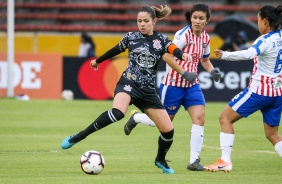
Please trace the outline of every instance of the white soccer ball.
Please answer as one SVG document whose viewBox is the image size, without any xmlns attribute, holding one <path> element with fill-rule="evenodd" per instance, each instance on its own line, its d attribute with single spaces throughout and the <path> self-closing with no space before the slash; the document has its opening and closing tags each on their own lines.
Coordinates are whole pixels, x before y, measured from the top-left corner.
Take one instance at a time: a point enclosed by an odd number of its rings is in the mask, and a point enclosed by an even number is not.
<svg viewBox="0 0 282 184">
<path fill-rule="evenodd" d="M 103 171 L 105 165 L 105 161 L 103 155 L 97 151 L 91 150 L 89 151 L 87 151 L 81 156 L 80 163 L 82 171 L 83 171 L 87 174 L 91 174 L 96 175 Z"/>
<path fill-rule="evenodd" d="M 73 100 L 74 96 L 73 92 L 70 90 L 66 90 L 68 89 L 64 90 L 63 89 L 61 96 L 62 99 L 65 100 L 69 101 Z"/>
</svg>

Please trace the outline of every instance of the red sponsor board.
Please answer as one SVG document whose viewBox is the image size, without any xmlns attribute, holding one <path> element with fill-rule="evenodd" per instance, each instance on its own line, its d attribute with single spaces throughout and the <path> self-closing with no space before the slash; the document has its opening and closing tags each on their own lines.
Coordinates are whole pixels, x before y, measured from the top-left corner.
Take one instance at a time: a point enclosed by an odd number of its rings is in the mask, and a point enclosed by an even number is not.
<svg viewBox="0 0 282 184">
<path fill-rule="evenodd" d="M 63 68 L 64 72 L 63 73 L 63 89 L 68 89 L 74 92 L 74 99 L 82 99 L 105 100 L 112 99 L 114 95 L 114 90 L 119 79 L 122 73 L 125 69 L 128 63 L 128 59 L 124 57 L 117 58 L 110 60 L 105 60 L 103 63 L 99 64 L 98 70 L 93 70 L 90 66 L 90 61 L 95 58 L 64 57 Z"/>
<path fill-rule="evenodd" d="M 62 85 L 62 74 L 63 70 L 62 63 L 62 55 L 56 54 L 15 54 L 15 59 L 13 66 L 13 81 L 14 93 L 15 95 L 24 94 L 28 95 L 32 99 L 58 99 L 61 97 Z M 7 54 L 0 54 L 0 97 L 7 97 L 8 75 L 8 69 Z"/>
</svg>

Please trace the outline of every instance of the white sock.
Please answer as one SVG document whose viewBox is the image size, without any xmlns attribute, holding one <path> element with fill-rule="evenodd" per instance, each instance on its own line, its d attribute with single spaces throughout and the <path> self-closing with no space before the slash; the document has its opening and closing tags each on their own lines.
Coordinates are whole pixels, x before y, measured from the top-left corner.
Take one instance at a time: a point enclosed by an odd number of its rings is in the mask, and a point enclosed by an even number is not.
<svg viewBox="0 0 282 184">
<path fill-rule="evenodd" d="M 234 141 L 235 135 L 236 134 L 228 134 L 221 132 L 220 135 L 220 145 L 222 152 L 222 154 L 221 159 L 227 163 L 231 162 L 231 154 Z"/>
<path fill-rule="evenodd" d="M 200 126 L 198 125 L 192 124 L 190 140 L 190 164 L 194 162 L 195 162 L 195 160 L 199 158 L 201 150 L 202 150 L 203 143 L 204 137 L 204 126 Z"/>
<path fill-rule="evenodd" d="M 282 141 L 278 142 L 275 146 L 275 149 L 281 158 L 282 156 Z"/>
<path fill-rule="evenodd" d="M 134 115 L 133 119 L 134 119 L 136 123 L 141 123 L 145 125 L 154 127 L 156 126 L 155 124 L 146 114 L 142 113 L 138 113 Z"/>
</svg>

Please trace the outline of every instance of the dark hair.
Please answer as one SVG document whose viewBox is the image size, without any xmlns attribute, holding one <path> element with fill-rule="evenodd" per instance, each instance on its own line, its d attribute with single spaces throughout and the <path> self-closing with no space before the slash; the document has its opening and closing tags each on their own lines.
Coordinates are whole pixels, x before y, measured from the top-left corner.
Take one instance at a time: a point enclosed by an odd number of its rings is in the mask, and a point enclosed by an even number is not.
<svg viewBox="0 0 282 184">
<path fill-rule="evenodd" d="M 90 44 L 93 48 L 95 51 L 95 44 L 92 39 L 87 33 L 83 32 L 81 35 L 81 37 L 85 42 Z"/>
<path fill-rule="evenodd" d="M 166 6 L 160 5 L 160 8 L 153 6 L 152 7 L 148 6 L 144 6 L 139 9 L 138 13 L 141 12 L 146 12 L 150 14 L 152 18 L 152 19 L 159 18 L 157 19 L 162 19 L 170 15 L 171 11 L 171 8 L 169 6 L 165 5 Z"/>
<path fill-rule="evenodd" d="M 190 10 L 188 9 L 184 14 L 185 18 L 189 25 L 190 23 L 191 25 L 191 15 L 196 11 L 201 11 L 206 12 L 206 17 L 208 22 L 209 21 L 211 14 L 211 12 L 209 6 L 205 4 L 195 4 L 195 6 L 194 4 Z"/>
<path fill-rule="evenodd" d="M 274 30 L 281 29 L 282 25 L 282 5 L 277 6 L 276 8 L 270 5 L 266 5 L 259 9 L 259 15 L 262 19 L 265 18 L 269 21 L 269 24 L 273 31 Z"/>
</svg>

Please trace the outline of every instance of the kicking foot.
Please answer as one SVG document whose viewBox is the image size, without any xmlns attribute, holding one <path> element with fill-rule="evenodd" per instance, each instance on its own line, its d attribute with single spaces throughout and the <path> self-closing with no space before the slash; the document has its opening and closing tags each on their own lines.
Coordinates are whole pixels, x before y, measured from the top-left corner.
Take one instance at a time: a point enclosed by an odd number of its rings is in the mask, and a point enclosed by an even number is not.
<svg viewBox="0 0 282 184">
<path fill-rule="evenodd" d="M 61 147 L 64 149 L 68 149 L 72 147 L 73 145 L 77 143 L 78 142 L 74 142 L 73 138 L 77 135 L 75 134 L 70 136 L 69 136 L 64 139 L 61 144 Z"/>
<path fill-rule="evenodd" d="M 163 170 L 163 173 L 168 174 L 174 174 L 174 170 L 168 166 L 167 162 L 165 161 L 157 161 L 156 159 L 155 164 L 158 168 L 159 168 Z"/>
</svg>

